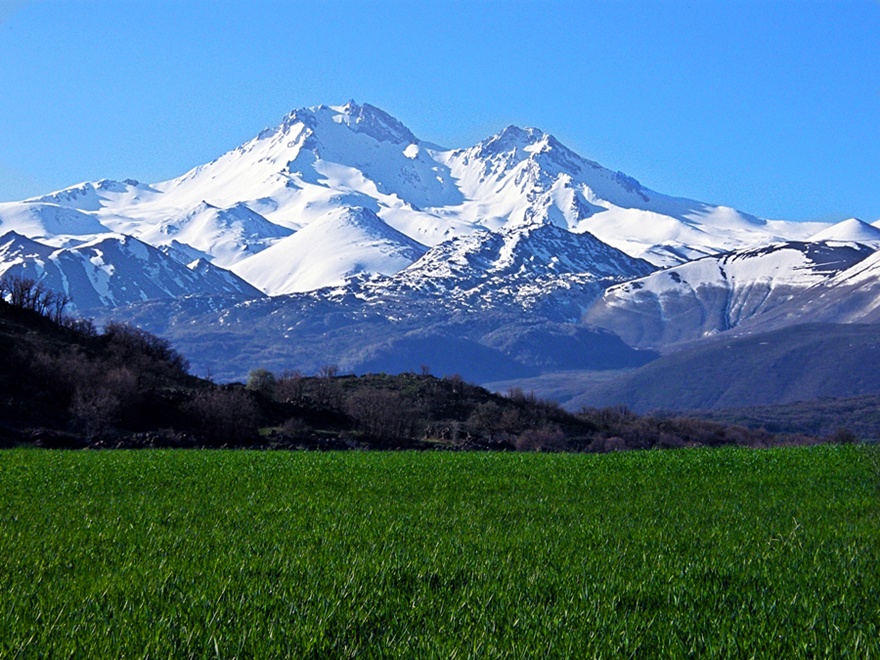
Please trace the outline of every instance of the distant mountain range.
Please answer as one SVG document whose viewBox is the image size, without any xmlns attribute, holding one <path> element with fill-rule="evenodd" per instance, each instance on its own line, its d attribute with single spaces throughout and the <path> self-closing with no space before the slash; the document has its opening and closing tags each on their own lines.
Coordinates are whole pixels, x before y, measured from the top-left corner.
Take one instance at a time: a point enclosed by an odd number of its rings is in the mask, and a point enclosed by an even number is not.
<svg viewBox="0 0 880 660">
<path fill-rule="evenodd" d="M 329 363 L 354 372 L 428 368 L 484 382 L 565 370 L 631 368 L 719 333 L 758 333 L 804 323 L 876 323 L 880 302 L 877 273 L 880 228 L 853 218 L 834 225 L 764 220 L 731 208 L 667 196 L 645 188 L 636 179 L 583 158 L 540 129 L 511 126 L 470 148 L 450 150 L 420 140 L 398 120 L 372 105 L 352 103 L 296 110 L 243 145 L 172 180 L 148 185 L 133 180 L 89 182 L 22 202 L 0 204 L 0 274 L 31 276 L 71 296 L 78 311 L 102 319 L 132 320 L 171 339 L 199 371 L 223 379 L 241 378 L 253 367 L 310 371 Z"/>
</svg>

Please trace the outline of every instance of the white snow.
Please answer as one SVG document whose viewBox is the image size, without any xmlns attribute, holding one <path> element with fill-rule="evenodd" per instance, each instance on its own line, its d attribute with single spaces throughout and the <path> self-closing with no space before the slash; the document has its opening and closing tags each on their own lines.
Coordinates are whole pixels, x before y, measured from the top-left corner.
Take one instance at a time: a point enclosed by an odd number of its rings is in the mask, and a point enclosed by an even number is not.
<svg viewBox="0 0 880 660">
<path fill-rule="evenodd" d="M 809 240 L 814 241 L 829 241 L 852 242 L 864 243 L 880 247 L 880 227 L 873 226 L 856 218 L 850 218 L 825 229 L 811 236 Z"/>
<path fill-rule="evenodd" d="M 187 263 L 198 257 L 234 270 L 256 287 L 275 293 L 321 288 L 357 273 L 388 274 L 409 265 L 427 248 L 482 231 L 550 224 L 572 232 L 589 233 L 632 256 L 641 257 L 658 266 L 673 266 L 708 254 L 812 236 L 829 225 L 762 220 L 729 208 L 661 195 L 642 186 L 636 180 L 577 155 L 539 129 L 510 126 L 469 149 L 450 150 L 420 141 L 396 119 L 371 105 L 351 102 L 341 106 L 319 106 L 290 112 L 277 127 L 264 130 L 252 140 L 172 180 L 151 184 L 105 180 L 83 184 L 23 202 L 0 204 L 0 234 L 10 230 L 57 247 L 71 247 L 109 232 L 131 235 Z M 352 209 L 366 210 L 370 229 L 352 219 Z"/>
<path fill-rule="evenodd" d="M 290 236 L 254 256 L 235 264 L 231 270 L 247 281 L 268 294 L 275 295 L 312 290 L 342 284 L 349 277 L 362 273 L 393 274 L 411 264 L 424 253 L 425 247 L 390 227 L 371 211 L 363 208 L 333 210 Z"/>
</svg>

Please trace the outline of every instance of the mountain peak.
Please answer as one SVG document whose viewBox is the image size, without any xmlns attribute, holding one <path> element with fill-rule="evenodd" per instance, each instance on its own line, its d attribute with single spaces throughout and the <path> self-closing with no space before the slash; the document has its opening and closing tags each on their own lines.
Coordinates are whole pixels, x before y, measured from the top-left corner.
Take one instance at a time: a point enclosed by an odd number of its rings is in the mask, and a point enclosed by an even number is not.
<svg viewBox="0 0 880 660">
<path fill-rule="evenodd" d="M 299 125 L 315 131 L 323 123 L 331 122 L 345 125 L 354 132 L 369 136 L 380 142 L 391 142 L 397 144 L 410 144 L 419 142 L 414 134 L 398 120 L 381 109 L 367 103 L 359 104 L 350 99 L 346 104 L 339 106 L 321 105 L 296 109 L 287 114 L 277 129 L 266 129 L 259 134 L 258 138 L 266 138 L 279 133 L 286 134 Z"/>
<path fill-rule="evenodd" d="M 353 131 L 368 135 L 381 142 L 383 141 L 406 144 L 419 142 L 413 133 L 397 119 L 380 109 L 367 103 L 359 105 L 353 99 L 344 105 L 338 108 L 339 116 L 335 120 L 348 125 Z"/>
<path fill-rule="evenodd" d="M 856 218 L 849 218 L 831 226 L 817 233 L 810 237 L 809 241 L 829 241 L 860 242 L 875 243 L 880 241 L 880 228 L 874 226 Z"/>
<path fill-rule="evenodd" d="M 473 150 L 478 158 L 492 158 L 513 156 L 514 161 L 525 159 L 538 160 L 545 166 L 555 169 L 564 170 L 570 174 L 579 172 L 584 165 L 599 167 L 596 163 L 583 158 L 568 148 L 552 135 L 538 128 L 532 127 L 523 128 L 515 125 L 509 125 L 497 134 L 479 143 Z"/>
<path fill-rule="evenodd" d="M 481 156 L 491 156 L 509 152 L 519 149 L 526 149 L 547 140 L 549 136 L 539 129 L 531 127 L 524 128 L 514 125 L 509 125 L 498 133 L 479 143 L 478 148 Z"/>
</svg>

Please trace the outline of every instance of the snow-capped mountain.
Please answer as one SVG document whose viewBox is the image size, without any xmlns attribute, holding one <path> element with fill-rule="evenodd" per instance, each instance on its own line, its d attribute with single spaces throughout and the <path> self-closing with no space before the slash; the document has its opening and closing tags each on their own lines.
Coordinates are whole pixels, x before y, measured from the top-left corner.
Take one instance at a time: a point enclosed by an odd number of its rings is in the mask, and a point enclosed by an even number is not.
<svg viewBox="0 0 880 660">
<path fill-rule="evenodd" d="M 438 154 L 438 159 L 448 164 L 453 175 L 460 183 L 465 199 L 456 209 L 459 217 L 491 227 L 539 221 L 554 224 L 577 233 L 587 232 L 633 256 L 643 258 L 659 266 L 673 265 L 701 256 L 782 239 L 808 236 L 816 228 L 790 223 L 765 221 L 730 208 L 714 206 L 691 200 L 669 197 L 645 188 L 635 179 L 621 172 L 614 172 L 576 154 L 550 135 L 533 128 L 526 129 L 510 126 L 498 134 L 469 149 Z"/>
<path fill-rule="evenodd" d="M 874 247 L 857 242 L 821 241 L 789 242 L 758 248 L 735 251 L 718 256 L 706 257 L 609 288 L 584 317 L 585 321 L 615 332 L 631 345 L 644 348 L 660 348 L 727 331 L 783 305 L 805 292 L 812 291 L 874 256 Z"/>
<path fill-rule="evenodd" d="M 221 267 L 232 267 L 252 284 L 272 294 L 338 285 L 340 278 L 360 273 L 388 274 L 403 269 L 421 256 L 420 246 L 430 247 L 480 231 L 547 223 L 577 234 L 588 233 L 624 252 L 659 266 L 675 265 L 697 257 L 784 240 L 805 239 L 827 225 L 766 221 L 728 208 L 666 196 L 648 189 L 631 177 L 581 157 L 541 130 L 511 126 L 470 148 L 450 150 L 420 140 L 398 120 L 372 105 L 351 103 L 341 106 L 321 106 L 293 111 L 275 128 L 267 129 L 239 147 L 172 180 L 148 185 L 133 180 L 86 183 L 24 202 L 0 205 L 0 227 L 41 241 L 61 245 L 67 236 L 83 238 L 109 232 L 130 235 L 156 247 L 171 246 L 193 258 L 202 257 Z M 332 231 L 345 253 L 344 263 L 317 268 L 317 253 L 302 268 L 278 261 L 289 256 L 297 263 L 311 232 L 294 240 L 295 233 L 357 208 L 373 213 L 373 230 L 384 234 L 383 247 L 363 238 L 356 222 Z M 261 257 L 256 256 L 280 243 L 285 244 Z"/>
<path fill-rule="evenodd" d="M 811 236 L 809 241 L 827 241 L 860 243 L 880 248 L 880 227 L 869 224 L 856 218 L 851 218 L 833 225 Z"/>
<path fill-rule="evenodd" d="M 174 179 L 156 183 L 100 180 L 0 207 L 0 272 L 28 274 L 70 294 L 80 309 L 113 308 L 115 317 L 134 319 L 176 341 L 194 364 L 204 363 L 220 376 L 216 361 L 224 361 L 227 377 L 241 377 L 262 355 L 278 369 L 337 362 L 354 368 L 393 369 L 395 356 L 429 350 L 439 364 L 454 364 L 441 355 L 445 350 L 483 357 L 505 374 L 615 362 L 580 359 L 601 347 L 621 365 L 637 364 L 646 354 L 621 349 L 610 329 L 636 347 L 660 347 L 772 318 L 792 322 L 785 309 L 809 306 L 805 296 L 822 288 L 827 301 L 870 290 L 878 272 L 867 266 L 880 242 L 880 228 L 852 219 L 834 225 L 766 220 L 726 207 L 664 195 L 578 154 L 541 129 L 511 126 L 469 148 L 450 149 L 422 141 L 398 120 L 372 105 L 351 103 L 295 110 L 244 144 Z M 867 292 L 856 297 L 865 310 L 875 304 Z M 219 348 L 206 346 L 205 334 L 223 339 Z M 549 349 L 566 345 L 565 358 Z"/>
<path fill-rule="evenodd" d="M 11 231 L 0 237 L 0 276 L 9 274 L 41 281 L 50 289 L 72 296 L 72 308 L 81 310 L 119 306 L 145 300 L 220 293 L 250 298 L 259 297 L 261 293 L 236 276 L 200 259 L 185 266 L 157 249 L 129 236 L 109 234 L 69 247 L 58 248 L 35 241 Z"/>
</svg>

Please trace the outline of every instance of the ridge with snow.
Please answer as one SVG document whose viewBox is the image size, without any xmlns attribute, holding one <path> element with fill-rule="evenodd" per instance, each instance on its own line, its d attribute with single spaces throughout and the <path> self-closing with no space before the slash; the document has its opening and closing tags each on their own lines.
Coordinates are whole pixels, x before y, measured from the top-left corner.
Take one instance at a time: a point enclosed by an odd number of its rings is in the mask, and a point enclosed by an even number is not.
<svg viewBox="0 0 880 660">
<path fill-rule="evenodd" d="M 589 309 L 583 320 L 615 332 L 632 346 L 658 349 L 727 331 L 783 305 L 804 292 L 811 291 L 874 255 L 875 248 L 860 243 L 821 241 L 791 242 L 730 252 L 719 256 L 706 257 L 608 288 L 601 299 Z"/>
</svg>

